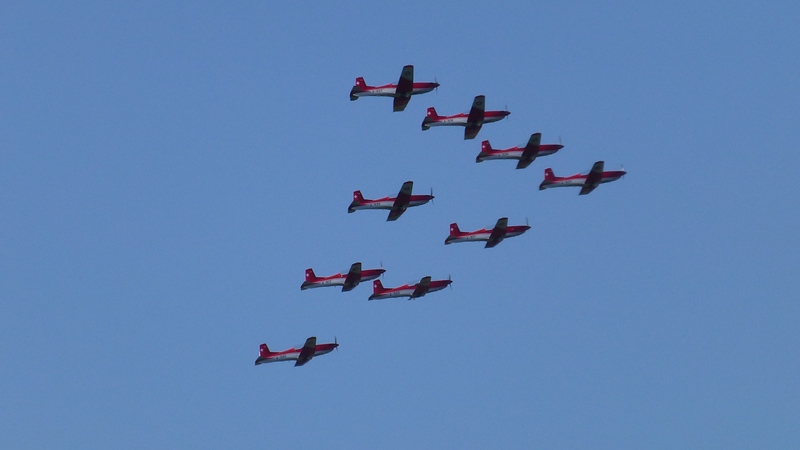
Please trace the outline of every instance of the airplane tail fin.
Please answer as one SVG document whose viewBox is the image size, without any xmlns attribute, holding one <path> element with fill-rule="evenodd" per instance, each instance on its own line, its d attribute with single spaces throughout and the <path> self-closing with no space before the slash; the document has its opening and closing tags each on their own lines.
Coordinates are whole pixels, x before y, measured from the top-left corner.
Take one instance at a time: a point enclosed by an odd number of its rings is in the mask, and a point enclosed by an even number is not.
<svg viewBox="0 0 800 450">
<path fill-rule="evenodd" d="M 445 245 L 446 245 L 450 244 L 452 240 L 457 239 L 461 234 L 460 230 L 457 224 L 458 223 L 451 223 L 450 226 L 450 232 L 449 236 L 445 239 Z"/>
<path fill-rule="evenodd" d="M 481 151 L 477 157 L 476 160 L 477 163 L 483 162 L 483 158 L 489 155 L 492 150 L 492 148 L 488 140 L 484 140 L 481 144 Z"/>
<path fill-rule="evenodd" d="M 429 107 L 427 110 L 427 114 L 422 124 L 422 130 L 424 131 L 430 128 L 429 123 L 433 122 L 439 117 L 434 107 Z"/>
<path fill-rule="evenodd" d="M 547 168 L 546 170 L 545 168 L 545 178 L 540 185 L 539 190 L 542 190 L 546 188 L 549 184 L 553 183 L 556 179 L 556 178 L 551 168 Z"/>
<path fill-rule="evenodd" d="M 450 236 L 455 236 L 460 234 L 461 233 L 457 223 L 452 223 L 450 226 Z"/>
<path fill-rule="evenodd" d="M 352 213 L 355 212 L 354 206 L 355 207 L 360 205 L 363 203 L 364 199 L 362 195 L 360 190 L 358 190 L 353 192 L 353 200 L 351 204 L 348 209 L 348 213 Z"/>
<path fill-rule="evenodd" d="M 260 345 L 260 356 L 264 357 L 270 355 L 271 353 L 266 343 L 264 343 Z"/>
<path fill-rule="evenodd" d="M 375 279 L 373 283 L 373 293 L 375 294 L 379 294 L 385 291 L 386 290 L 379 279 Z"/>
<path fill-rule="evenodd" d="M 308 287 L 313 287 L 314 281 L 318 279 L 317 278 L 312 268 L 310 268 L 305 271 L 305 280 L 302 284 L 301 286 L 301 290 L 304 290 L 310 288 Z"/>
<path fill-rule="evenodd" d="M 314 272 L 312 268 L 310 268 L 305 271 L 305 277 L 306 281 L 313 281 L 317 279 Z"/>
<path fill-rule="evenodd" d="M 350 98 L 351 101 L 357 100 L 359 98 L 355 94 L 366 90 L 367 86 L 365 82 L 363 77 L 358 77 L 353 88 L 351 89 Z"/>
</svg>

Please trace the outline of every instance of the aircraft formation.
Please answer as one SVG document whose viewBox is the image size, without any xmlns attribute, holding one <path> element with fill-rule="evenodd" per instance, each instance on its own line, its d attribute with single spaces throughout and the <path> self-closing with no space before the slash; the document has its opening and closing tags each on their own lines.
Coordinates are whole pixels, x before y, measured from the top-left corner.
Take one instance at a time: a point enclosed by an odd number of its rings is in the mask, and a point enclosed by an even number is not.
<svg viewBox="0 0 800 450">
<path fill-rule="evenodd" d="M 368 300 L 377 300 L 406 297 L 410 300 L 422 297 L 429 293 L 441 290 L 451 285 L 452 280 L 432 280 L 432 276 L 424 276 L 419 282 L 386 289 L 378 278 L 386 272 L 384 268 L 363 270 L 361 262 L 354 262 L 346 274 L 339 273 L 323 277 L 317 277 L 312 268 L 307 268 L 301 290 L 323 287 L 342 287 L 342 292 L 348 292 L 356 288 L 361 282 L 373 280 L 373 291 Z M 363 77 L 358 77 L 350 92 L 350 100 L 354 101 L 364 97 L 393 97 L 393 112 L 403 112 L 413 96 L 431 92 L 440 86 L 438 82 L 414 82 L 414 66 L 408 65 L 403 67 L 398 83 L 375 86 L 368 86 Z M 464 141 L 476 138 L 484 124 L 500 121 L 510 115 L 510 111 L 485 111 L 485 95 L 478 95 L 474 99 L 469 113 L 461 113 L 449 116 L 439 116 L 434 107 L 429 107 L 421 125 L 422 131 L 441 126 L 461 126 L 465 128 Z M 353 200 L 348 208 L 348 213 L 364 210 L 389 210 L 386 221 L 396 221 L 411 207 L 421 206 L 434 199 L 432 188 L 430 195 L 413 195 L 413 181 L 407 181 L 402 186 L 396 197 L 385 197 L 373 200 L 365 199 L 359 190 L 353 191 Z M 517 146 L 506 149 L 493 149 L 488 140 L 483 141 L 476 162 L 507 159 L 518 161 L 515 169 L 525 169 L 539 157 L 551 155 L 564 148 L 562 144 L 541 144 L 541 133 L 533 133 L 523 148 Z M 565 177 L 556 177 L 551 168 L 546 168 L 544 178 L 538 190 L 559 187 L 580 186 L 579 196 L 589 194 L 601 184 L 617 180 L 626 174 L 626 170 L 604 171 L 604 161 L 596 161 L 588 172 Z M 485 242 L 484 248 L 493 248 L 507 238 L 520 236 L 531 228 L 528 224 L 508 226 L 508 217 L 501 217 L 493 228 L 466 232 L 461 231 L 456 223 L 450 223 L 450 232 L 444 241 L 445 245 L 467 242 Z M 266 343 L 261 344 L 259 357 L 255 361 L 256 365 L 281 361 L 296 361 L 295 366 L 302 366 L 314 357 L 329 353 L 338 347 L 338 342 L 317 345 L 316 337 L 309 337 L 301 349 L 293 348 L 279 352 L 271 352 Z"/>
</svg>

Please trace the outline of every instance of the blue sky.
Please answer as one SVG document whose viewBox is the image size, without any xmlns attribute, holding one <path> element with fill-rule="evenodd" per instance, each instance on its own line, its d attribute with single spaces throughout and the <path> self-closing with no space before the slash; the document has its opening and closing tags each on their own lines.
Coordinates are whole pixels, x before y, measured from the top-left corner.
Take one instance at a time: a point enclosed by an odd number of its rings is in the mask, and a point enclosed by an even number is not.
<svg viewBox="0 0 800 450">
<path fill-rule="evenodd" d="M 673 2 L 666 4 L 571 2 L 442 2 L 302 4 L 260 1 L 235 5 L 96 2 L 7 4 L 0 16 L 0 300 L 0 439 L 10 448 L 587 448 L 796 448 L 800 440 L 798 223 L 800 115 L 800 8 L 795 2 Z M 416 300 L 367 301 L 371 288 L 298 290 L 308 266 L 321 275 L 347 270 L 354 261 L 386 268 L 386 286 L 452 275 L 453 288 Z M 392 113 L 390 99 L 347 100 L 356 76 L 372 84 L 395 83 L 404 64 L 414 64 L 416 79 L 440 81 L 439 92 L 414 97 L 403 113 Z M 489 110 L 509 106 L 510 119 L 485 126 L 475 141 L 463 141 L 463 129 L 419 130 L 428 105 L 443 114 L 466 112 L 476 94 L 485 94 Z M 420 194 L 434 188 L 435 203 L 411 209 L 396 223 L 385 223 L 385 212 L 345 213 L 354 189 L 371 198 L 394 194 L 407 179 Z M 577 189 L 537 190 L 546 166 L 563 175 L 581 172 L 602 158 L 612 170 L 624 163 L 628 176 L 579 198 Z M 483 138 L 499 149 L 522 144 L 536 131 L 547 144 L 562 139 L 566 148 L 518 172 L 511 161 L 474 162 Z M 480 244 L 442 245 L 452 221 L 465 230 L 491 226 L 503 215 L 514 225 L 529 220 L 533 230 L 487 251 Z M 340 350 L 296 369 L 290 363 L 253 367 L 260 342 L 278 350 L 301 344 L 309 336 L 341 343 Z"/>
</svg>

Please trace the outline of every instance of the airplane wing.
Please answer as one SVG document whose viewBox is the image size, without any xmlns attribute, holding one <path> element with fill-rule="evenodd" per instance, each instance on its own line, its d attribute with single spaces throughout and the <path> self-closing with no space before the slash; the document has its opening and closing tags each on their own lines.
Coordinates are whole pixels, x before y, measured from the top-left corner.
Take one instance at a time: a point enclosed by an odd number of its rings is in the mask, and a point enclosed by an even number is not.
<svg viewBox="0 0 800 450">
<path fill-rule="evenodd" d="M 396 112 L 403 112 L 410 100 L 410 96 L 407 97 L 396 97 L 394 98 L 393 107 L 393 111 Z"/>
<path fill-rule="evenodd" d="M 394 203 L 387 219 L 387 221 L 393 221 L 398 219 L 406 210 L 410 201 L 413 185 L 413 181 L 406 181 L 403 185 Z"/>
<path fill-rule="evenodd" d="M 465 130 L 465 135 L 464 139 L 467 140 L 473 139 L 476 137 L 480 130 L 482 126 L 482 124 L 477 124 L 479 125 L 468 125 Z"/>
<path fill-rule="evenodd" d="M 588 194 L 594 190 L 600 183 L 602 179 L 602 175 L 604 170 L 604 161 L 597 161 L 593 166 L 584 183 L 579 195 L 584 195 Z"/>
<path fill-rule="evenodd" d="M 468 123 L 473 124 L 483 121 L 484 117 L 485 105 L 485 96 L 479 95 L 474 98 L 473 104 L 468 117 Z"/>
<path fill-rule="evenodd" d="M 349 291 L 353 289 L 360 283 L 361 279 L 362 266 L 360 262 L 355 262 L 357 263 L 352 264 L 344 283 L 342 290 L 344 292 Z"/>
<path fill-rule="evenodd" d="M 306 342 L 301 351 L 296 362 L 295 367 L 304 365 L 311 360 L 315 353 L 316 349 L 316 337 L 309 337 Z"/>
<path fill-rule="evenodd" d="M 523 169 L 529 166 L 535 159 L 538 155 L 540 147 L 541 137 L 541 133 L 536 133 L 531 135 L 528 143 L 525 148 L 517 165 L 516 169 Z"/>
<path fill-rule="evenodd" d="M 431 280 L 431 276 L 426 276 L 418 283 L 414 291 L 411 296 L 411 298 L 416 298 L 424 296 L 430 288 Z"/>
<path fill-rule="evenodd" d="M 492 248 L 499 244 L 506 237 L 507 229 L 508 219 L 504 217 L 498 220 L 495 226 L 485 247 L 486 248 Z"/>
<path fill-rule="evenodd" d="M 393 110 L 396 112 L 403 111 L 409 102 L 413 88 L 414 69 L 413 65 L 406 65 L 403 69 L 395 91 L 394 103 Z"/>
</svg>

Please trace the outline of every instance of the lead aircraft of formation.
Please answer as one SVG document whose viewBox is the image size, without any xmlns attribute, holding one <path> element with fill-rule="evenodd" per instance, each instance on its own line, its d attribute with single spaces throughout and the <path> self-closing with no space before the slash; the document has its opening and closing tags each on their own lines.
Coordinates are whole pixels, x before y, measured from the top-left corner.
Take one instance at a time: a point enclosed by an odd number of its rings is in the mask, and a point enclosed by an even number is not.
<svg viewBox="0 0 800 450">
<path fill-rule="evenodd" d="M 303 365 L 310 361 L 313 357 L 323 355 L 329 353 L 338 347 L 338 342 L 317 345 L 316 341 L 316 337 L 309 337 L 301 349 L 292 348 L 281 352 L 271 352 L 266 343 L 260 345 L 260 356 L 255 360 L 255 365 L 257 365 L 274 362 L 296 360 L 295 367 Z"/>
<path fill-rule="evenodd" d="M 465 126 L 465 131 L 464 140 L 474 139 L 479 132 L 483 124 L 501 120 L 511 113 L 508 111 L 485 111 L 485 95 L 479 95 L 475 97 L 469 114 L 462 113 L 451 116 L 439 116 L 433 107 L 428 108 L 427 115 L 422 123 L 422 130 L 424 131 L 436 126 Z"/>
<path fill-rule="evenodd" d="M 394 97 L 393 110 L 395 112 L 403 111 L 409 102 L 412 95 L 427 93 L 435 89 L 440 85 L 436 82 L 426 82 L 414 83 L 414 65 L 405 65 L 403 69 L 397 85 L 391 84 L 380 86 L 368 86 L 362 77 L 357 78 L 355 84 L 350 93 L 350 100 L 354 101 L 361 97 L 375 96 Z"/>
</svg>

